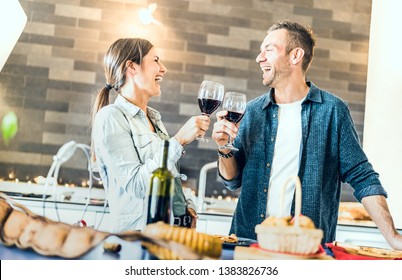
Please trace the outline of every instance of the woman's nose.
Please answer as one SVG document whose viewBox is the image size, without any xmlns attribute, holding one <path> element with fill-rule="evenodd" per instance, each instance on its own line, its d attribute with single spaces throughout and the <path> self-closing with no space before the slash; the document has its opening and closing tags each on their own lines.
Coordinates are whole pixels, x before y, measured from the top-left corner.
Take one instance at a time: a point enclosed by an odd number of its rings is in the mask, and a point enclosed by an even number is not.
<svg viewBox="0 0 402 280">
<path fill-rule="evenodd" d="M 167 71 L 167 69 L 164 64 L 161 63 L 160 66 L 160 72 L 166 73 Z"/>
</svg>

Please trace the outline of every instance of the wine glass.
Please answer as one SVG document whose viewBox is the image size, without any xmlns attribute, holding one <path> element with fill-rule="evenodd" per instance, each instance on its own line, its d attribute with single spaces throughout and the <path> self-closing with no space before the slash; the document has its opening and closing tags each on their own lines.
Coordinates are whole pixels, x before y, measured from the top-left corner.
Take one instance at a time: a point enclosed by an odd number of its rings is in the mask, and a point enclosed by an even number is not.
<svg viewBox="0 0 402 280">
<path fill-rule="evenodd" d="M 228 112 L 225 118 L 229 121 L 235 124 L 237 124 L 242 118 L 246 109 L 247 99 L 246 95 L 242 93 L 234 92 L 227 92 L 225 95 L 222 105 L 222 109 L 229 111 Z M 220 148 L 218 149 L 228 149 L 232 151 L 238 151 L 238 149 L 233 146 L 231 140 L 230 136 L 229 134 L 228 142 L 226 145 L 218 147 Z"/>
<path fill-rule="evenodd" d="M 198 94 L 198 102 L 202 115 L 210 116 L 221 104 L 223 99 L 224 93 L 224 86 L 221 84 L 215 82 L 209 81 L 204 80 L 201 84 Z M 200 136 L 195 139 L 207 142 L 209 140 Z"/>
</svg>

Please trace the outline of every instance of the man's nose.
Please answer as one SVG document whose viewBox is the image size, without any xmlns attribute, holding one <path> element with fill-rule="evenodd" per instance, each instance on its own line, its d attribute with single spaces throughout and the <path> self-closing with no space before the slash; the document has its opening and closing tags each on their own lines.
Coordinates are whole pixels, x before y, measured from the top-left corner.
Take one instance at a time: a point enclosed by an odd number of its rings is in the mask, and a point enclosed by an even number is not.
<svg viewBox="0 0 402 280">
<path fill-rule="evenodd" d="M 263 61 L 265 61 L 265 57 L 263 52 L 261 51 L 256 58 L 256 62 L 259 63 Z"/>
</svg>

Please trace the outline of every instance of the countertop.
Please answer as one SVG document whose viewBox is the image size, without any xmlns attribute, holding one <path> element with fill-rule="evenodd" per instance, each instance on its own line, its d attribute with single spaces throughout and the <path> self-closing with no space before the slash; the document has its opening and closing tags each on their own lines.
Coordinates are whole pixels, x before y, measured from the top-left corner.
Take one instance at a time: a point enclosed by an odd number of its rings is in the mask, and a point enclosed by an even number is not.
<svg viewBox="0 0 402 280">
<path fill-rule="evenodd" d="M 150 260 L 156 259 L 145 250 L 141 246 L 141 242 L 137 241 L 133 242 L 126 241 L 114 236 L 110 236 L 102 242 L 82 256 L 77 260 Z M 7 247 L 0 243 L 0 260 L 63 260 L 64 258 L 53 256 L 47 256 L 41 255 L 30 249 L 20 249 L 15 246 Z M 119 243 L 122 247 L 120 253 L 115 253 L 105 252 L 103 248 L 103 242 Z M 233 259 L 233 249 L 223 249 L 220 259 L 223 260 L 229 260 Z"/>
<path fill-rule="evenodd" d="M 87 203 L 87 199 L 89 198 L 89 205 L 103 205 L 105 201 L 105 194 L 104 189 L 83 187 L 72 187 L 59 185 L 55 186 L 24 182 L 4 181 L 0 181 L 0 192 L 3 192 L 7 194 L 13 194 L 9 196 L 23 200 L 38 201 L 43 201 L 43 194 L 45 194 L 45 202 L 60 202 L 68 204 L 80 204 L 82 205 Z"/>
</svg>

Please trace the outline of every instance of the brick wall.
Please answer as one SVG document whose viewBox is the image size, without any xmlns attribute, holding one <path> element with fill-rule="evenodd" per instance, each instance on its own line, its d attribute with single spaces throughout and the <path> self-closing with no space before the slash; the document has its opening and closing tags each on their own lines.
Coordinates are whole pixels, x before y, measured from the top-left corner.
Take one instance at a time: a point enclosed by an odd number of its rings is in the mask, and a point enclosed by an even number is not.
<svg viewBox="0 0 402 280">
<path fill-rule="evenodd" d="M 168 0 L 127 0 L 123 1 L 113 0 L 20 0 L 29 19 L 24 31 L 0 75 L 0 117 L 10 109 L 15 111 L 19 118 L 20 129 L 16 137 L 8 147 L 0 143 L 0 177 L 6 177 L 13 171 L 20 180 L 27 180 L 39 175 L 45 176 L 52 162 L 52 157 L 61 145 L 71 140 L 86 143 L 90 142 L 89 116 L 94 97 L 105 81 L 101 63 L 103 55 L 111 43 L 119 37 L 145 37 L 162 49 L 162 59 L 168 69 L 162 87 L 162 96 L 151 101 L 150 105 L 161 112 L 166 126 L 172 136 L 191 115 L 200 112 L 196 100 L 198 86 L 205 78 L 223 83 L 227 90 L 235 90 L 247 93 L 249 100 L 268 90 L 261 83 L 261 72 L 255 61 L 262 40 L 268 27 L 277 20 L 288 19 L 312 26 L 318 36 L 316 55 L 308 75 L 317 85 L 335 93 L 349 103 L 358 132 L 362 137 L 366 83 L 371 0 Z M 181 167 L 189 177 L 188 186 L 195 189 L 200 168 L 205 164 L 217 159 L 214 142 L 207 143 L 195 141 L 186 148 L 188 154 L 181 161 Z M 78 153 L 62 167 L 60 175 L 66 182 L 79 183 L 87 177 L 85 169 L 86 160 L 83 154 Z M 159 4 L 154 16 L 164 24 L 147 26 L 140 25 L 137 14 L 140 9 L 151 3 Z M 222 193 L 221 184 L 209 188 L 209 192 Z M 217 177 L 213 171 L 209 180 L 212 185 Z"/>
</svg>

